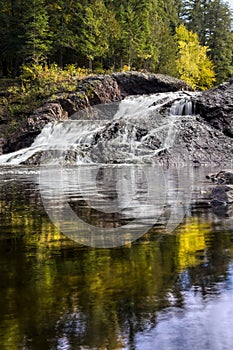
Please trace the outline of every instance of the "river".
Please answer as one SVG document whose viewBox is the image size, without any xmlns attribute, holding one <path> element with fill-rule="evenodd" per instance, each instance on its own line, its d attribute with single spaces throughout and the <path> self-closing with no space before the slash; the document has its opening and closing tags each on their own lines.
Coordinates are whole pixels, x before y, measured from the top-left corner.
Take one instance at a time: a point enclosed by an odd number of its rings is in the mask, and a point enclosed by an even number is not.
<svg viewBox="0 0 233 350">
<path fill-rule="evenodd" d="M 223 205 L 213 207 L 210 202 L 210 192 L 213 185 L 205 176 L 209 173 L 221 170 L 219 166 L 194 166 L 187 147 L 189 142 L 182 143 L 179 136 L 183 124 L 195 121 L 195 107 L 189 98 L 190 92 L 177 92 L 127 98 L 119 104 L 108 105 L 81 112 L 65 123 L 47 124 L 30 148 L 0 157 L 0 349 L 7 350 L 105 350 L 230 350 L 233 343 L 232 321 L 233 307 L 233 208 Z M 166 165 L 166 159 L 172 162 Z"/>
<path fill-rule="evenodd" d="M 83 237 L 78 232 L 74 240 L 61 233 L 51 221 L 41 193 L 39 168 L 18 166 L 14 167 L 1 168 L 0 177 L 0 224 L 1 228 L 0 241 L 0 288 L 1 292 L 0 305 L 0 348 L 9 350 L 20 349 L 42 350 L 47 349 L 69 350 L 86 349 L 101 349 L 176 350 L 180 349 L 229 350 L 233 343 L 232 323 L 233 301 L 233 262 L 232 215 L 223 208 L 212 208 L 207 201 L 207 189 L 212 186 L 205 178 L 205 173 L 215 169 L 203 168 L 194 168 L 191 177 L 182 178 L 182 184 L 177 181 L 178 175 L 177 170 L 163 170 L 163 174 L 169 184 L 162 206 L 163 210 L 158 214 L 152 227 L 139 238 L 128 242 L 123 246 L 108 248 L 103 246 L 97 248 L 77 242 Z M 129 223 L 131 213 L 133 219 L 134 209 L 124 215 L 108 214 L 104 215 L 104 211 L 91 208 L 87 198 L 83 198 L 74 181 L 70 181 L 66 188 L 66 199 L 75 213 L 90 225 L 109 228 Z M 106 193 L 113 203 L 116 183 L 110 181 L 106 186 L 99 175 L 99 193 Z M 179 209 L 173 217 L 171 207 L 177 206 L 178 201 L 185 210 L 181 216 Z M 53 191 L 49 205 L 57 212 L 57 206 Z M 100 173 L 110 173 L 107 165 Z M 157 187 L 156 175 L 151 187 Z M 87 176 L 86 193 L 90 183 Z M 118 195 L 119 207 L 123 198 Z M 89 167 L 83 172 L 89 174 Z M 155 200 L 161 201 L 159 194 Z M 170 224 L 172 230 L 167 229 Z"/>
</svg>

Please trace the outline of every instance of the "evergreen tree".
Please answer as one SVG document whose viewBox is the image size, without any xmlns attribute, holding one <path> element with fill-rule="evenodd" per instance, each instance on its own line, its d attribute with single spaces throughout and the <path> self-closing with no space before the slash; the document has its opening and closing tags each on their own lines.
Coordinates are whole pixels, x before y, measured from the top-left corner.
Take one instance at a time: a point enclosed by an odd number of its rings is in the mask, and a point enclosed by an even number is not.
<svg viewBox="0 0 233 350">
<path fill-rule="evenodd" d="M 115 2 L 116 18 L 120 27 L 120 37 L 115 46 L 115 52 L 119 66 L 127 65 L 135 68 L 147 66 L 147 61 L 150 60 L 153 55 L 154 46 L 152 45 L 151 34 L 150 18 L 152 10 L 152 1 L 144 0 L 140 1 L 136 0 L 126 0 L 119 2 Z"/>
<path fill-rule="evenodd" d="M 34 0 L 31 2 L 25 0 L 22 2 L 24 5 L 22 11 L 22 20 L 21 24 L 22 34 L 19 36 L 23 41 L 21 49 L 21 54 L 24 59 L 38 63 L 44 60 L 49 52 L 51 43 L 49 37 L 49 32 L 48 15 L 45 6 L 45 0 Z"/>
<path fill-rule="evenodd" d="M 152 15 L 151 18 L 151 29 L 153 44 L 156 49 L 156 54 L 154 57 L 154 61 L 153 70 L 157 72 L 172 75 L 176 75 L 176 66 L 175 62 L 176 56 L 176 43 L 174 38 L 175 30 L 179 23 L 179 19 L 178 14 L 180 10 L 180 1 L 168 0 L 163 0 L 158 2 L 154 2 Z"/>
<path fill-rule="evenodd" d="M 206 42 L 210 49 L 210 56 L 214 64 L 217 78 L 217 83 L 228 80 L 232 76 L 233 72 L 233 63 L 232 61 L 233 45 L 231 29 L 231 14 L 228 5 L 223 3 L 219 0 L 214 0 L 209 3 L 208 12 L 206 16 L 207 29 L 206 32 Z"/>
<path fill-rule="evenodd" d="M 21 60 L 19 52 L 21 47 L 21 41 L 19 38 L 20 32 L 20 27 L 22 15 L 22 3 L 14 0 L 0 0 L 0 5 L 1 9 L 0 14 L 0 38 L 1 36 L 0 45 L 0 60 L 2 68 L 2 74 L 6 75 L 10 74 L 15 75 L 19 72 L 18 71 Z"/>
<path fill-rule="evenodd" d="M 231 16 L 228 5 L 220 0 L 121 0 L 15 0 L 0 0 L 1 11 L 0 16 L 0 69 L 3 75 L 9 74 L 16 75 L 19 71 L 19 66 L 26 61 L 40 62 L 48 58 L 51 63 L 56 62 L 62 67 L 69 63 L 74 63 L 82 67 L 101 65 L 105 68 L 113 68 L 117 69 L 126 65 L 130 68 L 137 69 L 145 69 L 171 75 L 177 75 L 176 57 L 177 47 L 175 29 L 183 21 L 189 30 L 198 34 L 199 41 L 202 46 L 207 46 L 211 49 L 205 51 L 214 63 L 218 82 L 225 80 L 233 74 L 232 61 L 232 45 Z"/>
<path fill-rule="evenodd" d="M 103 59 L 108 55 L 111 39 L 118 35 L 118 26 L 113 13 L 105 7 L 104 1 L 100 0 L 93 0 L 89 2 L 89 3 L 82 7 L 82 11 L 79 11 L 78 22 L 79 27 L 77 39 L 78 46 L 77 49 L 82 55 L 86 57 L 89 63 L 89 69 L 92 70 L 92 63 L 94 59 L 99 58 Z"/>
<path fill-rule="evenodd" d="M 218 83 L 228 79 L 233 74 L 232 59 L 232 53 L 233 47 L 231 29 L 231 13 L 228 5 L 220 0 L 188 0 L 183 2 L 183 9 L 181 18 L 184 20 L 187 25 L 188 29 L 198 34 L 201 45 L 206 45 L 211 49 L 208 53 L 209 56 L 214 63 L 217 80 Z"/>
<path fill-rule="evenodd" d="M 49 17 L 49 21 L 50 33 L 52 40 L 52 57 L 63 69 L 64 63 L 69 62 L 69 63 L 76 62 L 77 60 L 74 53 L 76 52 L 78 44 L 77 35 L 80 24 L 77 20 L 82 12 L 82 7 L 81 3 L 74 0 L 47 0 L 47 9 Z"/>
</svg>

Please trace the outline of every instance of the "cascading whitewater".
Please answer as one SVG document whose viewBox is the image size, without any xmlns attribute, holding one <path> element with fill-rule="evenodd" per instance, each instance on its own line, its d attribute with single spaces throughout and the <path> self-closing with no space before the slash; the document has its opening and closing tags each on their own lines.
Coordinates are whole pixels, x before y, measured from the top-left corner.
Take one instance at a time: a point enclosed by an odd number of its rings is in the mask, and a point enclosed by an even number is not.
<svg viewBox="0 0 233 350">
<path fill-rule="evenodd" d="M 29 148 L 24 149 L 8 154 L 0 156 L 0 164 L 4 164 L 15 165 L 25 163 L 37 154 L 41 153 L 45 154 L 44 159 L 48 154 L 50 161 L 53 156 L 55 161 L 63 159 L 68 163 L 76 164 L 91 163 L 124 163 L 147 162 L 154 158 L 162 151 L 172 148 L 175 140 L 179 131 L 179 126 L 184 115 L 192 115 L 194 111 L 193 105 L 190 99 L 192 93 L 182 92 L 173 92 L 169 93 L 159 93 L 147 96 L 129 97 L 119 103 L 95 106 L 88 110 L 77 112 L 69 121 L 47 124 Z"/>
</svg>

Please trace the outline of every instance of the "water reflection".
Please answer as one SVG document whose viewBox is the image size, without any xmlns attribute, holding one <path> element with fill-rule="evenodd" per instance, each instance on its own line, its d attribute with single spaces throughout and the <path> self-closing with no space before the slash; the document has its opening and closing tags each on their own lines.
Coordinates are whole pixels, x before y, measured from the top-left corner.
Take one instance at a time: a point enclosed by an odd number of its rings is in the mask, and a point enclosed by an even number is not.
<svg viewBox="0 0 233 350">
<path fill-rule="evenodd" d="M 44 211 L 38 187 L 38 174 L 32 169 L 28 174 L 21 169 L 18 174 L 6 173 L 1 177 L 0 190 L 0 222 L 1 226 L 0 239 L 0 348 L 5 349 L 141 349 L 192 349 L 216 350 L 229 349 L 233 342 L 231 330 L 233 281 L 233 249 L 232 230 L 229 226 L 229 218 L 217 218 L 209 206 L 203 207 L 204 199 L 198 206 L 195 197 L 206 184 L 202 176 L 194 184 L 195 192 L 186 217 L 173 234 L 164 234 L 164 214 L 154 227 L 140 239 L 130 245 L 113 249 L 95 249 L 77 244 L 61 234 L 52 224 Z M 90 219 L 93 213 L 87 208 L 85 201 L 79 200 L 75 207 Z M 101 224 L 101 217 L 96 215 L 96 221 Z"/>
<path fill-rule="evenodd" d="M 214 350 L 231 349 L 233 342 L 233 334 L 230 325 L 232 319 L 233 307 L 233 301 L 232 284 L 229 291 L 227 287 L 227 283 L 220 283 L 215 285 L 215 290 L 214 295 L 203 298 L 202 292 L 195 288 L 183 293 L 184 305 L 182 309 L 171 307 L 164 311 L 158 314 L 157 326 L 151 330 L 138 333 L 136 337 L 137 349 L 149 350 L 154 349 L 166 350 L 169 349 L 177 350 L 184 349 L 199 349 Z M 232 280 L 232 267 L 228 278 Z"/>
</svg>

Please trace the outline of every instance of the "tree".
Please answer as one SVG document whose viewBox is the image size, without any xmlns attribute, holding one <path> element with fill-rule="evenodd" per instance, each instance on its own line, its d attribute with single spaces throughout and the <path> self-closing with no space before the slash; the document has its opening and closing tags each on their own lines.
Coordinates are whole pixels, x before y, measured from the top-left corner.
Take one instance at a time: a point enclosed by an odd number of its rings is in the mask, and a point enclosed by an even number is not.
<svg viewBox="0 0 233 350">
<path fill-rule="evenodd" d="M 175 28 L 179 25 L 179 21 L 178 12 L 179 14 L 180 1 L 168 0 L 163 0 L 159 2 L 154 1 L 153 7 L 153 11 L 151 14 L 150 24 L 151 28 L 151 39 L 155 48 L 154 63 L 152 67 L 154 71 L 174 76 L 176 73 L 176 66 L 175 62 L 176 56 L 176 43 L 174 38 Z"/>
<path fill-rule="evenodd" d="M 92 63 L 95 58 L 104 58 L 107 56 L 109 49 L 109 45 L 112 37 L 116 37 L 118 34 L 118 28 L 116 20 L 114 15 L 112 11 L 108 10 L 102 0 L 92 0 L 90 3 L 83 7 L 83 11 L 80 11 L 81 16 L 78 17 L 79 21 L 79 37 L 77 38 L 78 46 L 78 50 L 88 59 L 89 65 L 89 69 L 92 70 Z"/>
<path fill-rule="evenodd" d="M 233 45 L 231 27 L 231 14 L 228 5 L 223 3 L 219 0 L 214 0 L 209 3 L 208 12 L 206 16 L 207 29 L 206 32 L 206 42 L 210 49 L 210 56 L 215 66 L 215 70 L 217 78 L 217 84 L 227 80 L 233 75 L 233 64 L 232 59 Z"/>
<path fill-rule="evenodd" d="M 230 9 L 228 5 L 220 0 L 189 0 L 187 1 L 183 1 L 183 9 L 181 17 L 184 21 L 189 29 L 198 34 L 198 37 L 202 45 L 207 45 L 210 49 L 208 55 L 214 63 L 217 81 L 219 83 L 229 78 L 233 74 L 232 57 L 233 44 L 232 41 L 231 24 L 232 18 Z"/>
<path fill-rule="evenodd" d="M 211 87 L 215 80 L 215 76 L 212 61 L 207 57 L 208 47 L 200 45 L 197 34 L 187 30 L 183 24 L 176 28 L 176 39 L 178 47 L 177 59 L 176 60 L 177 70 L 179 78 L 183 79 L 188 83 L 195 89 L 199 89 L 203 90 Z"/>
<path fill-rule="evenodd" d="M 24 5 L 22 9 L 22 21 L 21 25 L 22 33 L 20 37 L 23 41 L 21 48 L 21 54 L 24 59 L 28 61 L 32 61 L 38 63 L 42 61 L 46 58 L 51 46 L 51 42 L 49 39 L 49 32 L 48 15 L 45 6 L 45 0 L 35 0 L 32 2 L 27 0 L 23 0 Z"/>
<path fill-rule="evenodd" d="M 5 75 L 15 75 L 18 73 L 18 69 L 21 62 L 21 58 L 19 53 L 21 46 L 21 39 L 19 38 L 20 32 L 20 26 L 22 14 L 22 3 L 12 0 L 0 0 L 0 5 L 1 9 L 0 14 L 0 38 L 1 36 L 0 45 L 0 58 L 2 69 L 2 73 Z"/>
<path fill-rule="evenodd" d="M 73 0 L 48 0 L 47 5 L 47 9 L 49 17 L 49 23 L 50 33 L 52 40 L 52 45 L 51 56 L 53 60 L 58 63 L 61 68 L 63 68 L 65 63 L 70 63 L 77 62 L 77 59 L 75 53 L 77 49 L 78 43 L 77 37 L 80 24 L 77 22 L 79 22 L 80 12 L 82 12 L 82 7 L 81 3 Z"/>
<path fill-rule="evenodd" d="M 114 3 L 116 16 L 120 29 L 120 36 L 115 42 L 115 56 L 119 66 L 128 65 L 128 67 L 141 68 L 146 68 L 154 55 L 155 47 L 153 46 L 153 42 L 151 30 L 151 24 L 150 19 L 153 15 L 153 0 L 144 0 L 140 1 L 136 0 L 125 0 L 120 2 L 116 0 Z"/>
</svg>

